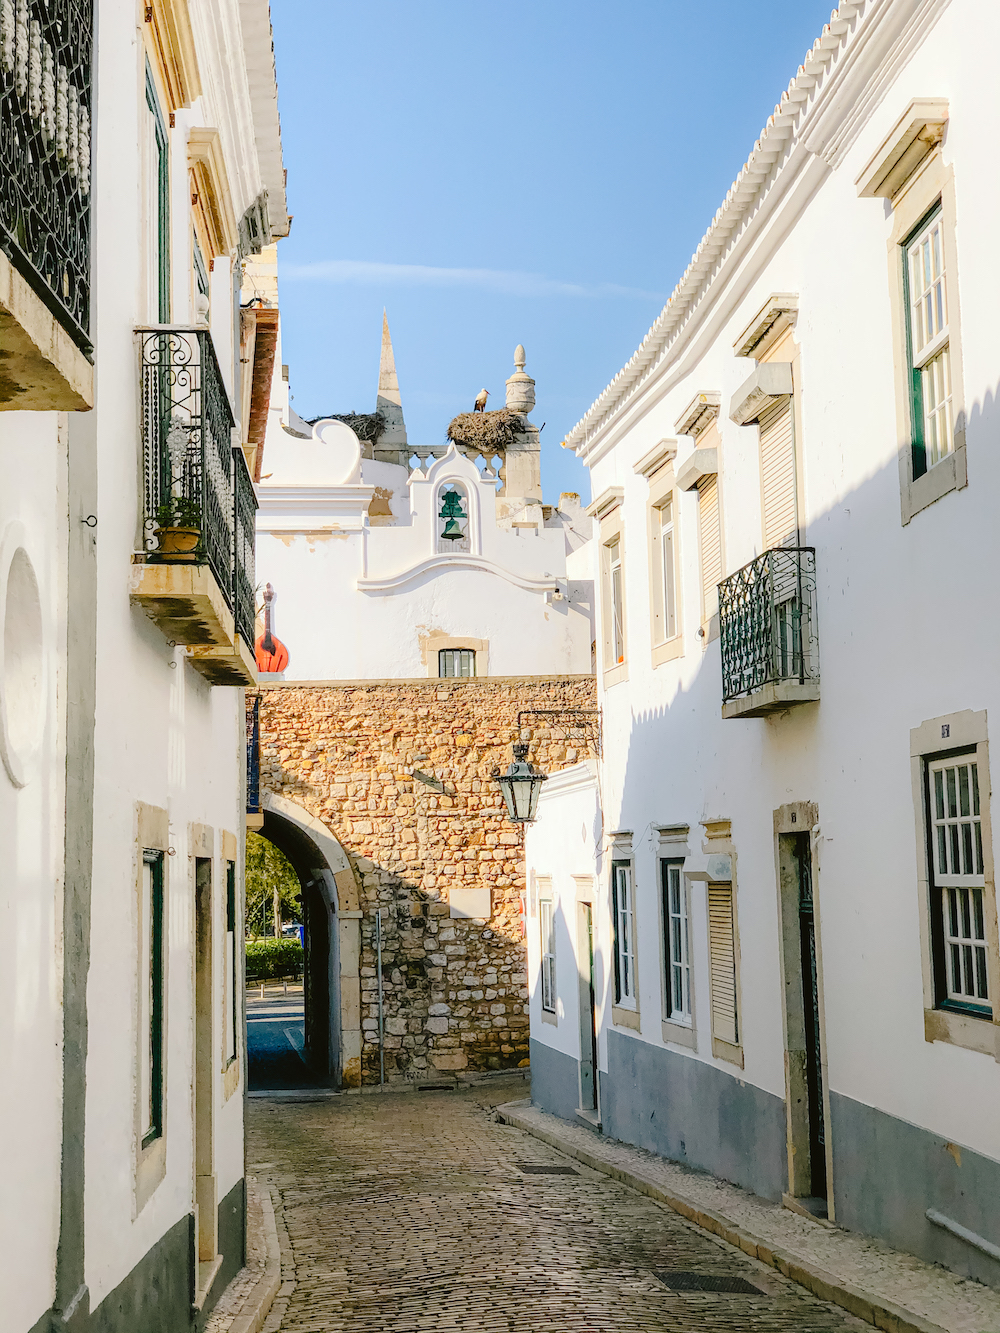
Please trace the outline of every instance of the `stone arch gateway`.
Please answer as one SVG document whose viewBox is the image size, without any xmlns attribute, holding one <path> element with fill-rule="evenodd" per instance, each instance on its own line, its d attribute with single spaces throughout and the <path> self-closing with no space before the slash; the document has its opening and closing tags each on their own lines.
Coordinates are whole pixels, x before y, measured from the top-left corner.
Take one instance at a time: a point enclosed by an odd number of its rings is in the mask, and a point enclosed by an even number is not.
<svg viewBox="0 0 1000 1333">
<path fill-rule="evenodd" d="M 342 846 L 325 825 L 300 804 L 286 797 L 270 792 L 263 796 L 263 826 L 259 832 L 287 856 L 301 883 L 306 945 L 304 981 L 305 1001 L 305 1059 L 315 1077 L 338 1087 L 359 1087 L 361 1079 L 360 940 L 359 892 L 354 870 Z"/>
</svg>

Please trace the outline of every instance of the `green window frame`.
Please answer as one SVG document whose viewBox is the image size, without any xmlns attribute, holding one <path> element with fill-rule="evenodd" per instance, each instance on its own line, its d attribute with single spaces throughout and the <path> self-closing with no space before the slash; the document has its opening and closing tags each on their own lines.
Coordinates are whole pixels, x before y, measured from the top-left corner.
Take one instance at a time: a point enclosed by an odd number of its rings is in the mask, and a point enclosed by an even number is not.
<svg viewBox="0 0 1000 1333">
<path fill-rule="evenodd" d="M 170 207 L 168 138 L 166 126 L 159 104 L 150 67 L 147 61 L 146 72 L 146 104 L 154 120 L 154 129 L 156 153 L 157 214 L 156 223 L 158 311 L 158 319 L 161 324 L 170 323 Z"/>
<path fill-rule="evenodd" d="M 236 874 L 236 864 L 226 860 L 226 962 L 230 1009 L 226 1052 L 227 1064 L 238 1058 L 240 1044 L 239 1039 L 240 1010 L 239 1005 L 239 965 L 237 949 Z"/>
<path fill-rule="evenodd" d="M 143 849 L 141 970 L 140 983 L 144 990 L 140 1011 L 146 1018 L 141 1038 L 144 1047 L 140 1057 L 144 1063 L 143 1149 L 162 1136 L 163 1131 L 164 977 L 164 855 L 162 850 Z"/>
<path fill-rule="evenodd" d="M 910 415 L 913 479 L 925 474 L 927 470 L 953 450 L 951 439 L 944 451 L 937 449 L 938 456 L 928 462 L 929 444 L 926 427 L 928 402 L 925 390 L 926 373 L 929 366 L 944 359 L 940 372 L 947 378 L 946 391 L 949 401 L 951 397 L 950 346 L 947 338 L 926 365 L 918 355 L 923 349 L 914 347 L 914 292 L 911 265 L 911 247 L 934 222 L 942 218 L 942 201 L 938 199 L 900 244 L 900 261 L 902 265 L 908 384 Z M 948 329 L 947 292 L 947 273 L 945 265 L 943 229 L 940 234 L 939 277 L 940 296 L 944 307 L 937 317 L 943 320 L 944 330 Z M 949 421 L 949 433 L 954 425 Z M 925 340 L 925 345 L 934 340 Z"/>
</svg>

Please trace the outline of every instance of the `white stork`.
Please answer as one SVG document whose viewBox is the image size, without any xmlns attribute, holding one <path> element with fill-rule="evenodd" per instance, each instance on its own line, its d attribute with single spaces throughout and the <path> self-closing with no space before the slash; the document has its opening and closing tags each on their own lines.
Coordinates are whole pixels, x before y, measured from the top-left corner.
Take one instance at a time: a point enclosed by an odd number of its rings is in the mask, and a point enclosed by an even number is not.
<svg viewBox="0 0 1000 1333">
<path fill-rule="evenodd" d="M 486 402 L 490 392 L 484 388 L 480 391 L 475 400 L 474 411 L 485 412 Z"/>
</svg>

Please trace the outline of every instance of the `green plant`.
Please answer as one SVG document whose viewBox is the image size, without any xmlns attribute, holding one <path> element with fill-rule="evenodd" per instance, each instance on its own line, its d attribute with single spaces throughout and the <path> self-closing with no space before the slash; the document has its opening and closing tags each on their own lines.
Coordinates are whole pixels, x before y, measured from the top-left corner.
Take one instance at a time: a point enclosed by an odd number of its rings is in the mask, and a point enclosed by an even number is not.
<svg viewBox="0 0 1000 1333">
<path fill-rule="evenodd" d="M 156 511 L 156 525 L 162 529 L 179 527 L 201 529 L 201 506 L 198 501 L 181 496 L 171 498 L 158 505 Z"/>
<path fill-rule="evenodd" d="M 280 850 L 267 839 L 252 831 L 248 831 L 246 837 L 245 891 L 246 895 L 246 931 L 249 938 L 274 933 L 274 893 L 278 893 L 280 914 L 283 921 L 301 921 L 300 883 L 291 865 Z"/>
<path fill-rule="evenodd" d="M 245 944 L 247 981 L 262 981 L 274 978 L 293 977 L 302 973 L 304 964 L 304 951 L 298 941 L 281 938 L 266 937 L 258 939 L 248 939 Z"/>
</svg>

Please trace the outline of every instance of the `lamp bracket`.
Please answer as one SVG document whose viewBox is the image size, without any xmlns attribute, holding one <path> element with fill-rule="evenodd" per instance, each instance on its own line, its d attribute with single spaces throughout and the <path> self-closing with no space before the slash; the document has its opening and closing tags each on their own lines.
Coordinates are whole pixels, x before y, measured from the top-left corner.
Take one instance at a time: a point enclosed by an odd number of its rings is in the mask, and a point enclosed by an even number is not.
<svg viewBox="0 0 1000 1333">
<path fill-rule="evenodd" d="M 588 746 L 598 758 L 602 758 L 602 725 L 601 710 L 597 708 L 564 708 L 562 709 L 526 709 L 519 712 L 517 718 L 517 727 L 519 733 L 523 725 L 522 720 L 527 717 L 543 717 L 572 719 L 562 729 L 567 734 L 574 729 L 583 729 Z"/>
</svg>

